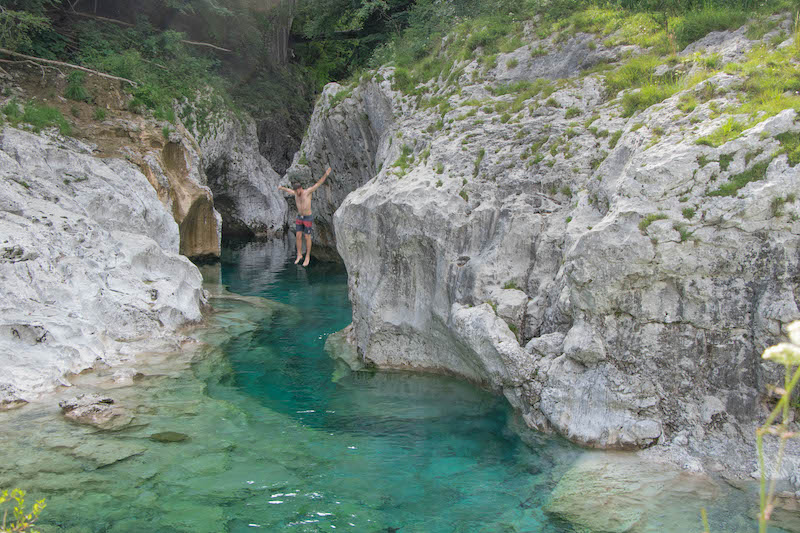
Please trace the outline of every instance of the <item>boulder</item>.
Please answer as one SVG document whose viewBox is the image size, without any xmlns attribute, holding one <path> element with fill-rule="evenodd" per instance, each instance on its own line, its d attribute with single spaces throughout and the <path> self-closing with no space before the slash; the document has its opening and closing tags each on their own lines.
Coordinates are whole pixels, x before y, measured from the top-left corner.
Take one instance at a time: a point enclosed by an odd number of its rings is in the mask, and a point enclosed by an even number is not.
<svg viewBox="0 0 800 533">
<path fill-rule="evenodd" d="M 59 402 L 59 407 L 66 418 L 72 421 L 106 430 L 119 430 L 129 425 L 133 419 L 132 414 L 122 407 L 115 406 L 113 399 L 95 394 L 82 394 L 73 398 Z"/>
<path fill-rule="evenodd" d="M 613 454 L 588 454 L 578 461 L 559 481 L 544 508 L 546 512 L 570 523 L 579 530 L 600 533 L 638 533 L 662 531 L 665 524 L 669 524 L 669 531 L 688 531 L 697 530 L 699 521 L 699 508 L 709 503 L 720 494 L 720 489 L 710 478 L 686 473 L 668 465 L 643 461 L 629 455 Z"/>
</svg>

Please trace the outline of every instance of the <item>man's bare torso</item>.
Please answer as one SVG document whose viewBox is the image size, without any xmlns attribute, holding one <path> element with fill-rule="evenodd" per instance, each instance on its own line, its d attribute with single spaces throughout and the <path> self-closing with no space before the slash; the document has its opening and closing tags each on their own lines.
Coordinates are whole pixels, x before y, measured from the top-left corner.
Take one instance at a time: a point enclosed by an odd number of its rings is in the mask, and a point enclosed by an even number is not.
<svg viewBox="0 0 800 533">
<path fill-rule="evenodd" d="M 311 207 L 311 197 L 313 193 L 306 190 L 302 191 L 304 192 L 295 195 L 296 202 L 298 213 L 303 216 L 312 214 Z"/>
</svg>

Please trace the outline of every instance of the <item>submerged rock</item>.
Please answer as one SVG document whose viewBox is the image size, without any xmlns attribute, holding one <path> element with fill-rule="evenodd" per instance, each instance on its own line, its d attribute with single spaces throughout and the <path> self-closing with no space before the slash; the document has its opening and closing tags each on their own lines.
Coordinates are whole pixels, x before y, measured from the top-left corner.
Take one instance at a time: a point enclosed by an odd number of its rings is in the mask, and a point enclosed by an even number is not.
<svg viewBox="0 0 800 533">
<path fill-rule="evenodd" d="M 699 502 L 708 502 L 719 494 L 719 488 L 708 478 L 683 472 L 671 466 L 639 460 L 630 455 L 614 454 L 589 454 L 575 464 L 560 480 L 553 491 L 544 511 L 571 523 L 581 531 L 590 531 L 594 533 L 635 533 L 663 531 L 662 526 L 669 524 L 669 531 L 691 531 L 699 528 Z"/>
<path fill-rule="evenodd" d="M 18 391 L 12 386 L 8 384 L 0 384 L 0 411 L 5 411 L 17 408 L 29 403 L 21 398 Z"/>
<path fill-rule="evenodd" d="M 133 420 L 132 414 L 122 407 L 114 406 L 114 399 L 94 394 L 82 394 L 73 398 L 59 402 L 59 406 L 67 419 L 83 424 L 89 425 L 106 430 L 119 430 L 129 425 Z"/>
<path fill-rule="evenodd" d="M 168 443 L 182 442 L 188 440 L 189 436 L 183 433 L 169 431 L 152 434 L 149 439 L 157 442 Z"/>
</svg>

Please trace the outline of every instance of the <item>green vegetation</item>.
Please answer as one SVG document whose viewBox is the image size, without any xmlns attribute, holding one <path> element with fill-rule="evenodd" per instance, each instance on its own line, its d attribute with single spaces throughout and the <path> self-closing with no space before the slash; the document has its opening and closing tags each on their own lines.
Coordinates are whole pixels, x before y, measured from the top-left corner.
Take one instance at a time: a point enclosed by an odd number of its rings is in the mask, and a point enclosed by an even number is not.
<svg viewBox="0 0 800 533">
<path fill-rule="evenodd" d="M 689 207 L 682 209 L 682 213 L 685 219 L 692 219 L 696 212 L 695 208 Z"/>
<path fill-rule="evenodd" d="M 579 108 L 573 106 L 568 108 L 567 109 L 565 113 L 565 119 L 569 119 L 579 115 L 581 113 Z"/>
<path fill-rule="evenodd" d="M 677 222 L 673 224 L 673 229 L 679 233 L 680 237 L 680 242 L 684 242 L 688 240 L 691 236 L 693 232 L 691 232 L 686 228 L 685 224 L 679 223 Z"/>
<path fill-rule="evenodd" d="M 58 109 L 51 107 L 39 104 L 33 101 L 27 102 L 22 110 L 16 100 L 12 99 L 3 109 L 3 113 L 12 125 L 16 126 L 21 123 L 29 124 L 34 132 L 39 132 L 43 129 L 49 127 L 58 127 L 59 131 L 62 135 L 69 135 L 71 132 L 71 126 Z"/>
<path fill-rule="evenodd" d="M 641 220 L 638 226 L 639 230 L 643 233 L 645 233 L 648 227 L 654 222 L 658 220 L 663 220 L 668 218 L 666 214 L 660 213 L 653 213 L 646 216 Z"/>
<path fill-rule="evenodd" d="M 476 176 L 478 175 L 480 167 L 480 165 L 484 158 L 486 153 L 484 148 L 480 148 L 479 152 L 478 153 L 477 158 L 474 164 L 474 168 L 473 175 Z"/>
<path fill-rule="evenodd" d="M 617 144 L 623 133 L 621 130 L 617 130 L 612 134 L 609 140 L 609 148 L 611 149 L 615 148 Z"/>
<path fill-rule="evenodd" d="M 31 529 L 46 506 L 45 499 L 37 500 L 29 511 L 27 511 L 25 501 L 26 492 L 19 489 L 3 490 L 0 493 L 0 515 L 2 515 L 2 522 L 0 522 L 0 530 L 4 533 L 38 533 Z M 8 523 L 9 511 L 11 514 L 11 521 Z"/>
<path fill-rule="evenodd" d="M 748 127 L 744 124 L 731 117 L 719 128 L 709 135 L 701 138 L 696 141 L 696 144 L 714 147 L 718 147 L 736 138 Z"/>
<path fill-rule="evenodd" d="M 459 192 L 459 196 L 461 196 L 464 201 L 467 202 L 469 201 L 469 198 L 467 193 L 465 189 L 463 189 Z"/>
<path fill-rule="evenodd" d="M 392 166 L 400 168 L 403 174 L 407 172 L 410 166 L 414 161 L 413 152 L 413 148 L 407 144 L 403 144 L 400 155 L 397 159 Z"/>
<path fill-rule="evenodd" d="M 735 196 L 739 190 L 751 182 L 761 180 L 765 177 L 770 161 L 765 161 L 754 165 L 749 169 L 739 174 L 730 177 L 728 182 L 722 185 L 716 190 L 708 192 L 708 196 Z"/>
<path fill-rule="evenodd" d="M 330 99 L 330 106 L 331 108 L 335 107 L 344 100 L 348 98 L 352 95 L 352 88 L 347 88 L 341 90 L 334 95 Z"/>
<path fill-rule="evenodd" d="M 782 147 L 779 153 L 783 153 L 787 154 L 789 164 L 793 167 L 797 165 L 800 160 L 800 132 L 785 132 L 780 134 L 776 135 L 776 139 L 781 143 Z"/>
<path fill-rule="evenodd" d="M 502 288 L 505 289 L 514 289 L 519 290 L 519 288 L 514 280 L 510 280 L 504 284 Z"/>
<path fill-rule="evenodd" d="M 102 108 L 99 107 L 94 109 L 94 116 L 95 120 L 100 121 L 105 120 L 106 116 L 106 110 Z"/>
<path fill-rule="evenodd" d="M 723 171 L 728 171 L 729 166 L 733 159 L 735 154 L 721 154 L 719 161 L 720 169 Z"/>
<path fill-rule="evenodd" d="M 83 84 L 84 84 L 86 73 L 81 71 L 72 71 L 67 77 L 67 86 L 65 90 L 64 96 L 69 99 L 77 101 L 89 102 L 92 99 Z"/>
<path fill-rule="evenodd" d="M 783 216 L 783 208 L 787 200 L 783 197 L 776 197 L 772 199 L 770 206 L 771 212 L 773 217 L 778 217 Z"/>
</svg>

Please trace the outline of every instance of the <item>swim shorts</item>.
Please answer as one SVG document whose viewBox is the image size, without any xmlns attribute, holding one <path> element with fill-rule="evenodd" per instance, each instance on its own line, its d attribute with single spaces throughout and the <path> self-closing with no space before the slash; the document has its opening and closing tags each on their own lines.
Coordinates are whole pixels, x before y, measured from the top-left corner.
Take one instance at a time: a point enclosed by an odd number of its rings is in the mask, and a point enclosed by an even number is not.
<svg viewBox="0 0 800 533">
<path fill-rule="evenodd" d="M 298 215 L 295 222 L 296 226 L 296 232 L 302 232 L 308 235 L 312 234 L 313 215 Z"/>
</svg>

